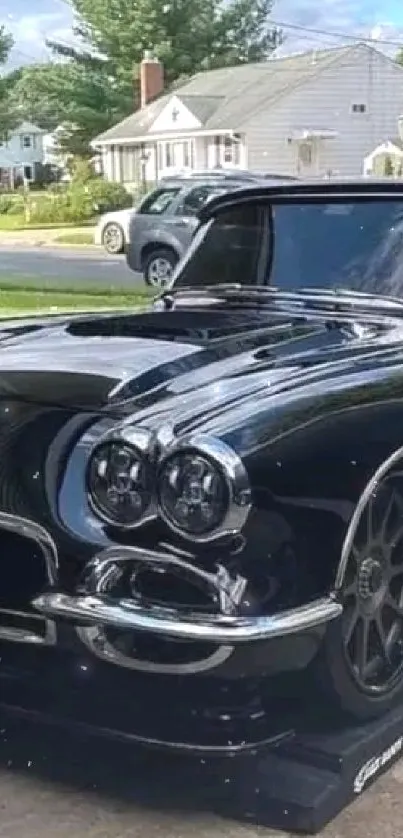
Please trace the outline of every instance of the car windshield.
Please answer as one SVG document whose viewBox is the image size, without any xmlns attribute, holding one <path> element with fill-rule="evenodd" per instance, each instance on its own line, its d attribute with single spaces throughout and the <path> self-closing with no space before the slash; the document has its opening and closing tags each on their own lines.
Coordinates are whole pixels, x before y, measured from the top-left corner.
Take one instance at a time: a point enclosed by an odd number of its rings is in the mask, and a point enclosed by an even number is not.
<svg viewBox="0 0 403 838">
<path fill-rule="evenodd" d="M 219 214 L 200 228 L 174 279 L 174 287 L 213 285 L 224 283 L 238 283 L 242 285 L 273 285 L 285 290 L 304 287 L 339 288 L 403 297 L 403 201 L 376 198 L 369 200 L 297 201 L 270 206 L 266 203 L 241 204 Z"/>
</svg>

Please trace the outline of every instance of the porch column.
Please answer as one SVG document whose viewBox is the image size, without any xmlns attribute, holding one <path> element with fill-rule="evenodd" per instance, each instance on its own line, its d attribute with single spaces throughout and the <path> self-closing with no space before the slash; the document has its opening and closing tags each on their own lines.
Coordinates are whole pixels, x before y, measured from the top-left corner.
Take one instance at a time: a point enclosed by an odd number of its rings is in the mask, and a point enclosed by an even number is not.
<svg viewBox="0 0 403 838">
<path fill-rule="evenodd" d="M 103 147 L 102 152 L 102 167 L 105 178 L 109 181 L 113 181 L 113 172 L 112 168 L 113 164 L 112 157 L 112 151 L 110 147 Z"/>
</svg>

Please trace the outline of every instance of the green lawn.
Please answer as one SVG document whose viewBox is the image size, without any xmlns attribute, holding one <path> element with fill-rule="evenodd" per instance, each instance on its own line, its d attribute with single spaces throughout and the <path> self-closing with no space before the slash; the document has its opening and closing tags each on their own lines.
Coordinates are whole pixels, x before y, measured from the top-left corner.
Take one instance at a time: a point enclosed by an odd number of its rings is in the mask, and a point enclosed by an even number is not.
<svg viewBox="0 0 403 838">
<path fill-rule="evenodd" d="M 144 293 L 109 293 L 99 289 L 90 290 L 81 288 L 78 290 L 74 288 L 59 290 L 52 288 L 38 290 L 26 287 L 12 288 L 3 282 L 0 286 L 0 318 L 24 314 L 53 313 L 68 311 L 86 311 L 104 309 L 131 309 L 145 304 L 150 296 Z"/>
<path fill-rule="evenodd" d="M 30 230 L 60 229 L 63 230 L 73 229 L 77 227 L 93 227 L 97 220 L 95 219 L 78 223 L 64 223 L 58 222 L 50 223 L 27 223 L 24 215 L 16 214 L 10 214 L 0 213 L 0 231 L 8 232 Z"/>
</svg>

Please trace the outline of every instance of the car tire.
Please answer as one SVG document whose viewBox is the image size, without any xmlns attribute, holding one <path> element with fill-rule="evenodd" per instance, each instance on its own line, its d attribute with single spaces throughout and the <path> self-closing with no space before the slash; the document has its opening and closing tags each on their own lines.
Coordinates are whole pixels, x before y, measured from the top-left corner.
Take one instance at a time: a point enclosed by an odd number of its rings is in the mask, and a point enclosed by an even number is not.
<svg viewBox="0 0 403 838">
<path fill-rule="evenodd" d="M 173 271 L 179 260 L 178 255 L 172 250 L 168 248 L 158 248 L 148 253 L 144 260 L 143 267 L 143 271 L 144 279 L 147 285 L 157 290 L 161 290 L 166 286 L 170 279 Z"/>
<path fill-rule="evenodd" d="M 342 711 L 362 721 L 383 716 L 403 699 L 403 459 L 389 468 L 381 467 L 369 483 L 359 501 L 347 532 L 342 555 L 342 574 L 340 593 L 343 610 L 342 616 L 329 624 L 320 652 L 314 664 L 315 675 L 322 689 Z"/>
<path fill-rule="evenodd" d="M 104 248 L 109 254 L 114 255 L 121 254 L 124 250 L 125 241 L 124 232 L 121 226 L 115 222 L 108 222 L 105 227 L 102 234 L 102 243 Z"/>
</svg>

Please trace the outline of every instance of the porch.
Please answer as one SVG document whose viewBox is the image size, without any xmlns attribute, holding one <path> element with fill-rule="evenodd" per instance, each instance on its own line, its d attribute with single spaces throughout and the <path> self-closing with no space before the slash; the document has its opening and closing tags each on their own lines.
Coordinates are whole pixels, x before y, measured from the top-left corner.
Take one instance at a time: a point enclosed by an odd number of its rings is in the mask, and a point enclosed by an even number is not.
<svg viewBox="0 0 403 838">
<path fill-rule="evenodd" d="M 329 142 L 333 141 L 339 136 L 337 131 L 330 129 L 317 129 L 303 128 L 292 131 L 286 140 L 293 150 L 295 173 L 300 177 L 316 177 L 336 174 L 327 164 L 329 160 L 328 151 Z"/>
<path fill-rule="evenodd" d="M 223 168 L 247 168 L 247 154 L 245 138 L 231 131 L 227 131 L 220 134 L 205 131 L 197 134 L 163 135 L 148 136 L 146 140 L 138 138 L 117 144 L 103 145 L 101 149 L 102 170 L 106 179 L 123 183 L 128 189 L 157 182 L 160 178 L 180 171 L 198 169 L 209 169 L 219 166 Z"/>
</svg>

